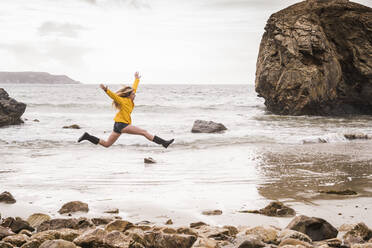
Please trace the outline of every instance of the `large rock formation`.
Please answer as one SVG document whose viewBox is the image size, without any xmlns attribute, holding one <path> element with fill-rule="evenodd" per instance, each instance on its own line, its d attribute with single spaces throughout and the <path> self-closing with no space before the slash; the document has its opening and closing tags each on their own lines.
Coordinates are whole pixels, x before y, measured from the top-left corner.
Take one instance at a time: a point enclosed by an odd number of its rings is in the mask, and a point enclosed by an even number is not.
<svg viewBox="0 0 372 248">
<path fill-rule="evenodd" d="M 26 84 L 30 83 L 33 84 L 79 84 L 80 82 L 74 80 L 65 75 L 54 75 L 44 72 L 0 72 L 0 83 L 13 84 Z"/>
<path fill-rule="evenodd" d="M 256 71 L 256 92 L 265 99 L 265 104 L 269 110 L 276 114 L 301 115 L 332 115 L 355 114 L 372 114 L 372 8 L 344 0 L 307 0 L 291 6 L 272 15 L 268 21 L 261 41 Z"/>
<path fill-rule="evenodd" d="M 0 88 L 0 127 L 8 125 L 11 125 L 20 124 L 24 122 L 20 119 L 26 108 L 26 104 L 19 102 L 14 99 L 9 97 L 8 93 L 2 88 Z"/>
</svg>

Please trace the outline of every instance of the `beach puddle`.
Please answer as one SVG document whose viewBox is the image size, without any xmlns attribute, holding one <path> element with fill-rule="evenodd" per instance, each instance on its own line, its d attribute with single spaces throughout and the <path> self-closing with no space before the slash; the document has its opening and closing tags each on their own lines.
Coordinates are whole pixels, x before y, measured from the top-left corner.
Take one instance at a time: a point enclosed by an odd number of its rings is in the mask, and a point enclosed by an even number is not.
<svg viewBox="0 0 372 248">
<path fill-rule="evenodd" d="M 354 143 L 342 144 L 321 144 L 278 147 L 272 147 L 272 151 L 263 151 L 260 157 L 259 167 L 261 175 L 265 178 L 264 182 L 258 184 L 258 191 L 263 197 L 274 200 L 284 198 L 292 199 L 292 201 L 302 201 L 309 202 L 322 199 L 338 199 L 354 197 L 371 197 L 372 193 L 370 187 L 372 180 L 371 176 L 372 172 L 372 159 L 369 153 L 371 145 L 367 142 L 358 144 Z M 347 194 L 346 190 L 351 190 L 358 194 Z M 336 193 L 325 194 L 329 191 L 332 191 Z"/>
</svg>

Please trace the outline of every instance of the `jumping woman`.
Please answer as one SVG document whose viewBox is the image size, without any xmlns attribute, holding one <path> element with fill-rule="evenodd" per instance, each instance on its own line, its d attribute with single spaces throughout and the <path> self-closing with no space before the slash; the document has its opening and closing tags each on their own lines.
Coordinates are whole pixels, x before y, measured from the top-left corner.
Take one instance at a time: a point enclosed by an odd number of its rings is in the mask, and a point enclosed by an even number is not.
<svg viewBox="0 0 372 248">
<path fill-rule="evenodd" d="M 131 114 L 134 107 L 134 101 L 136 94 L 135 94 L 140 80 L 140 76 L 137 71 L 135 74 L 135 80 L 132 87 L 127 86 L 122 88 L 115 93 L 109 90 L 107 86 L 101 84 L 100 87 L 109 97 L 113 99 L 113 106 L 118 109 L 118 113 L 116 115 L 114 119 L 115 123 L 114 124 L 113 131 L 107 140 L 100 139 L 86 132 L 78 139 L 78 143 L 84 140 L 87 140 L 94 144 L 99 144 L 105 147 L 109 147 L 116 142 L 116 141 L 122 133 L 132 134 L 137 135 L 141 135 L 149 140 L 161 145 L 166 148 L 175 140 L 173 139 L 169 140 L 165 140 L 155 135 L 155 136 L 149 133 L 145 130 L 135 126 L 131 125 Z"/>
</svg>

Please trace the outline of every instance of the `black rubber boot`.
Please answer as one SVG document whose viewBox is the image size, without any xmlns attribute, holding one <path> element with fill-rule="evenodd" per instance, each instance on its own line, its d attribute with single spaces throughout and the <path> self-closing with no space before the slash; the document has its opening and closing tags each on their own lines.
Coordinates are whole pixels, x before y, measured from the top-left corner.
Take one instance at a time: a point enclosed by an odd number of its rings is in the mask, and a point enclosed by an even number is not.
<svg viewBox="0 0 372 248">
<path fill-rule="evenodd" d="M 153 143 L 154 142 L 158 144 L 160 144 L 165 148 L 167 148 L 170 144 L 174 142 L 174 139 L 169 140 L 167 141 L 155 135 L 153 139 Z"/>
<path fill-rule="evenodd" d="M 99 138 L 96 137 L 89 134 L 90 133 L 85 132 L 78 140 L 79 143 L 84 140 L 87 140 L 91 142 L 92 143 L 97 145 L 99 142 Z"/>
</svg>

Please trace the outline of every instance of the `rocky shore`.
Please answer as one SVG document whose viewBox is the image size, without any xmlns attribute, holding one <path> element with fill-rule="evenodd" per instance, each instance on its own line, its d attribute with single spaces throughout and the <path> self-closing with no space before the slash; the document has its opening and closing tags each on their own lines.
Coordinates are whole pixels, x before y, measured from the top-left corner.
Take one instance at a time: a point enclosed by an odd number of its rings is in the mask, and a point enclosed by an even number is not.
<svg viewBox="0 0 372 248">
<path fill-rule="evenodd" d="M 305 248 L 316 247 L 355 248 L 372 247 L 372 231 L 365 223 L 357 223 L 353 225 L 342 225 L 337 229 L 324 219 L 299 215 L 295 216 L 295 212 L 296 211 L 279 202 L 273 202 L 263 209 L 250 211 L 253 213 L 264 214 L 268 216 L 283 217 L 294 216 L 288 219 L 288 225 L 284 228 L 260 225 L 260 223 L 247 223 L 247 225 L 234 226 L 230 225 L 222 226 L 213 226 L 200 221 L 191 223 L 187 226 L 179 226 L 170 219 L 163 224 L 155 224 L 148 221 L 133 223 L 120 217 L 117 209 L 110 211 L 112 217 L 97 217 L 93 218 L 75 217 L 71 215 L 89 211 L 88 204 L 78 201 L 65 203 L 59 211 L 61 218 L 51 218 L 48 214 L 38 213 L 32 214 L 27 220 L 17 217 L 9 217 L 1 219 L 0 230 L 0 248 L 12 248 L 16 247 L 29 248 L 44 248 L 48 247 L 69 248 L 79 247 L 84 248 L 200 248 L 232 248 L 287 247 Z M 0 201 L 4 204 L 12 204 L 16 201 L 9 192 L 3 192 L 0 196 Z M 215 210 L 204 214 L 209 215 L 220 215 L 223 211 Z"/>
</svg>

